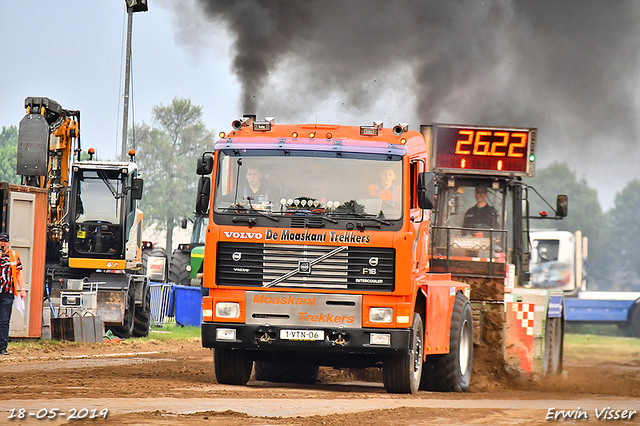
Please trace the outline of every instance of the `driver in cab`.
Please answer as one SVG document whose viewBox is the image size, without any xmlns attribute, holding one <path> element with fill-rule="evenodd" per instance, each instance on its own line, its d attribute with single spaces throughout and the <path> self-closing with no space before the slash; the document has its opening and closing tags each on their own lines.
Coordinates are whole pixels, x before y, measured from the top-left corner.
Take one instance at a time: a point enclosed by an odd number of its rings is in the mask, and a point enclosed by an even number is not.
<svg viewBox="0 0 640 426">
<path fill-rule="evenodd" d="M 262 184 L 262 179 L 263 175 L 260 169 L 254 166 L 248 167 L 246 175 L 247 183 L 243 188 L 243 199 L 248 199 L 249 196 L 256 203 L 262 196 L 266 201 L 269 197 L 270 190 L 267 186 Z"/>
<path fill-rule="evenodd" d="M 369 188 L 371 197 L 380 199 L 388 202 L 395 207 L 401 198 L 400 189 L 401 191 L 400 185 L 394 184 L 396 177 L 395 171 L 391 168 L 384 168 L 379 175 L 379 182 L 370 185 Z"/>
<path fill-rule="evenodd" d="M 279 195 L 276 190 L 269 185 L 266 181 L 261 170 L 258 166 L 252 165 L 247 168 L 246 179 L 246 183 L 242 188 L 242 199 L 247 200 L 258 209 L 263 208 L 260 206 L 269 206 L 279 199 Z"/>
<path fill-rule="evenodd" d="M 493 207 L 486 202 L 488 191 L 486 187 L 478 186 L 475 190 L 476 205 L 468 209 L 464 217 L 463 228 L 498 229 L 498 215 L 494 207 Z"/>
</svg>

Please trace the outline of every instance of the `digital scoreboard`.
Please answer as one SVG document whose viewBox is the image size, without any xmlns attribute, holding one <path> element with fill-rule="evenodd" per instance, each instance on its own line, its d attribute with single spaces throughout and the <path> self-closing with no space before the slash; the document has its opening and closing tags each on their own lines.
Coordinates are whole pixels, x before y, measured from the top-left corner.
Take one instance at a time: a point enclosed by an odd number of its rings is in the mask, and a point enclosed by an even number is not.
<svg viewBox="0 0 640 426">
<path fill-rule="evenodd" d="M 467 126 L 443 124 L 435 124 L 431 127 L 432 149 L 432 170 L 446 172 L 492 174 L 501 175 L 528 176 L 533 177 L 534 171 L 534 152 L 536 133 L 536 128 L 511 128 L 476 126 Z"/>
</svg>

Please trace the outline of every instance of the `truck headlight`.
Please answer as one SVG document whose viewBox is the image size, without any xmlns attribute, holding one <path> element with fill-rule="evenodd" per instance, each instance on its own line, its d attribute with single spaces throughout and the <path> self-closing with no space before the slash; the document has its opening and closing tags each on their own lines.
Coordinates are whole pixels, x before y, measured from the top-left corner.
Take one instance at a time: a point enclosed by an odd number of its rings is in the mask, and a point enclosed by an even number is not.
<svg viewBox="0 0 640 426">
<path fill-rule="evenodd" d="M 240 307 L 239 303 L 233 302 L 217 302 L 216 305 L 216 316 L 220 318 L 238 318 L 240 315 Z"/>
<path fill-rule="evenodd" d="M 391 335 L 389 334 L 371 333 L 370 336 L 370 340 L 369 344 L 372 345 L 377 345 L 390 346 L 391 342 Z"/>
<path fill-rule="evenodd" d="M 216 340 L 220 341 L 221 340 L 236 340 L 236 330 L 234 329 L 226 329 L 218 328 L 220 329 L 216 329 Z"/>
<path fill-rule="evenodd" d="M 371 307 L 369 310 L 369 320 L 374 323 L 391 323 L 393 320 L 393 308 L 384 307 Z"/>
</svg>

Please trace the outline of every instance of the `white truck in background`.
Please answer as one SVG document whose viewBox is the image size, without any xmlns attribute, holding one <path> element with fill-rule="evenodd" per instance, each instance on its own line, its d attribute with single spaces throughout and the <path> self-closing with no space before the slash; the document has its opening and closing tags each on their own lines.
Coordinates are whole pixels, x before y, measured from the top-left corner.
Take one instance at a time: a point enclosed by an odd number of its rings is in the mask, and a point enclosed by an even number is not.
<svg viewBox="0 0 640 426">
<path fill-rule="evenodd" d="M 531 286 L 535 288 L 551 288 L 562 289 L 565 294 L 565 321 L 569 323 L 584 324 L 616 324 L 622 328 L 626 328 L 630 335 L 640 337 L 640 292 L 596 291 L 589 289 L 587 277 L 588 240 L 579 230 L 574 233 L 566 231 L 536 231 L 530 233 L 532 246 L 531 273 Z"/>
</svg>

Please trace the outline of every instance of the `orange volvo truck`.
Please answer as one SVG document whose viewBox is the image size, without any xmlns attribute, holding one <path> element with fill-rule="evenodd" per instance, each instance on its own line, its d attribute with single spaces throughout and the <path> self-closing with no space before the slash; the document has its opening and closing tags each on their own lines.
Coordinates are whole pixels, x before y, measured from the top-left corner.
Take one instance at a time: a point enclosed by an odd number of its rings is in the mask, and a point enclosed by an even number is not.
<svg viewBox="0 0 640 426">
<path fill-rule="evenodd" d="M 452 279 L 448 272 L 434 273 L 430 268 L 430 221 L 435 195 L 435 180 L 430 168 L 430 148 L 421 132 L 409 131 L 406 123 L 385 129 L 379 121 L 370 126 L 304 125 L 276 125 L 271 117 L 259 122 L 251 115 L 232 122 L 233 132 L 221 135 L 213 152 L 203 153 L 198 163 L 199 184 L 196 213 L 209 215 L 205 246 L 203 286 L 209 288 L 209 296 L 203 298 L 202 346 L 214 349 L 214 370 L 218 383 L 244 385 L 249 379 L 255 362 L 255 379 L 279 382 L 313 383 L 317 379 L 319 365 L 340 368 L 381 367 L 385 390 L 394 393 L 413 393 L 420 389 L 467 391 L 470 381 L 473 351 L 473 324 L 469 285 Z"/>
</svg>

